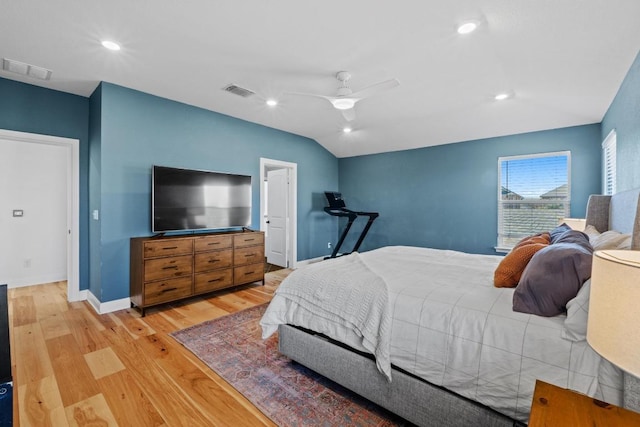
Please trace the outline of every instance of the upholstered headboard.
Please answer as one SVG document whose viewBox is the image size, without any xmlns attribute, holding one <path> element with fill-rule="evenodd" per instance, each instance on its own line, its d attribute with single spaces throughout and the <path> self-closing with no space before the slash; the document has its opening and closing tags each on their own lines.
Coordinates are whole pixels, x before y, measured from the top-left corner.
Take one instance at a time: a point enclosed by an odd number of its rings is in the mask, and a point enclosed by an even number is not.
<svg viewBox="0 0 640 427">
<path fill-rule="evenodd" d="M 627 234 L 632 234 L 632 249 L 636 250 L 640 250 L 640 189 L 634 189 L 618 193 L 612 196 L 596 195 L 590 195 L 587 206 L 586 225 L 592 225 L 600 232 L 611 230 L 615 230 Z"/>
</svg>

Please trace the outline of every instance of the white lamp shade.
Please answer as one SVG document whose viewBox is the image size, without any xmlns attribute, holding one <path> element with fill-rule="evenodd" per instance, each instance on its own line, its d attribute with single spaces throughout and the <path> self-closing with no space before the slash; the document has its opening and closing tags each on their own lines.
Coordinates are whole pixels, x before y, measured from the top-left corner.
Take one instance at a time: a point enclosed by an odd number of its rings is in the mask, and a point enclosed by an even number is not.
<svg viewBox="0 0 640 427">
<path fill-rule="evenodd" d="M 587 336 L 588 343 L 602 356 L 625 371 L 640 378 L 640 251 L 622 250 L 595 251 L 593 258 Z"/>
</svg>

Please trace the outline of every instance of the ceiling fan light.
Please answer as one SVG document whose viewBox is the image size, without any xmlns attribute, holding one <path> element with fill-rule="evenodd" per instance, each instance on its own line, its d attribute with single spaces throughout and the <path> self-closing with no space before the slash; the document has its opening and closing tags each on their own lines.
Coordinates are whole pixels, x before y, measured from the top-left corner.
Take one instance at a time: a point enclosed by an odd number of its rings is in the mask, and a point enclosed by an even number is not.
<svg viewBox="0 0 640 427">
<path fill-rule="evenodd" d="M 266 102 L 267 105 L 271 107 L 274 107 L 278 105 L 278 101 L 274 99 L 268 99 Z"/>
<path fill-rule="evenodd" d="M 344 127 L 343 130 L 344 133 L 350 133 L 352 130 L 352 128 L 348 127 Z"/>
<path fill-rule="evenodd" d="M 474 21 L 469 21 L 462 24 L 457 28 L 457 32 L 460 34 L 468 34 L 476 30 L 478 26 L 478 23 Z"/>
<path fill-rule="evenodd" d="M 332 105 L 337 109 L 341 110 L 345 110 L 353 108 L 355 104 L 355 100 L 348 98 L 338 98 L 340 99 L 335 99 L 331 100 Z"/>
<path fill-rule="evenodd" d="M 508 99 L 510 96 L 510 94 L 508 93 L 501 93 L 496 95 L 495 95 L 494 99 L 498 101 L 500 101 Z"/>
</svg>

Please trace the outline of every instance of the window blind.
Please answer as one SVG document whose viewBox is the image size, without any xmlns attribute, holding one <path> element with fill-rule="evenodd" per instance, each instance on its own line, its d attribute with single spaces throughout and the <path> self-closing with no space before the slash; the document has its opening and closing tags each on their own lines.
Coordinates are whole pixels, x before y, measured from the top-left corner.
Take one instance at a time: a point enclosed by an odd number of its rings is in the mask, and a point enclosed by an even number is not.
<svg viewBox="0 0 640 427">
<path fill-rule="evenodd" d="M 511 248 L 523 237 L 536 233 L 553 229 L 558 225 L 562 218 L 569 216 L 570 200 L 570 152 L 561 152 L 519 156 L 499 157 L 498 162 L 499 187 L 498 196 L 498 233 L 497 250 L 507 250 Z"/>
<path fill-rule="evenodd" d="M 603 194 L 608 195 L 613 195 L 616 191 L 616 148 L 617 138 L 616 131 L 612 130 L 603 142 L 602 146 L 603 150 Z"/>
</svg>

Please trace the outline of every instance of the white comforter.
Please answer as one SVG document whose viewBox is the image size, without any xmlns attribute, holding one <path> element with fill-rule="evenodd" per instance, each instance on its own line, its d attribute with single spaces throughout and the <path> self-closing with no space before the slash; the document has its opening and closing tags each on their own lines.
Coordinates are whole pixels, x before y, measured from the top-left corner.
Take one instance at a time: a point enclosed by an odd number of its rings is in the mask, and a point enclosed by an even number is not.
<svg viewBox="0 0 640 427">
<path fill-rule="evenodd" d="M 316 264 L 295 271 L 295 286 L 308 280 L 305 271 L 313 269 L 313 276 L 322 277 L 342 266 L 347 270 L 355 257 L 366 267 L 368 278 L 376 276 L 386 285 L 391 322 L 391 334 L 389 342 L 389 360 L 382 359 L 385 350 L 377 347 L 374 352 L 363 343 L 362 334 L 344 322 L 316 314 L 309 306 L 289 298 L 287 280 L 283 281 L 261 322 L 264 336 L 269 336 L 281 323 L 293 324 L 323 333 L 355 348 L 375 354 L 379 369 L 384 373 L 388 362 L 425 379 L 522 421 L 527 421 L 536 378 L 616 404 L 621 404 L 622 379 L 619 371 L 595 353 L 585 341 L 574 342 L 561 338 L 565 316 L 546 318 L 512 311 L 513 290 L 493 287 L 493 273 L 502 257 L 414 247 L 386 247 L 361 254 L 355 254 Z M 329 305 L 344 305 L 333 299 L 324 301 Z M 386 345 L 385 330 L 378 344 Z M 339 280 L 341 274 L 334 274 L 330 280 Z M 349 276 L 339 286 L 349 285 Z"/>
</svg>

